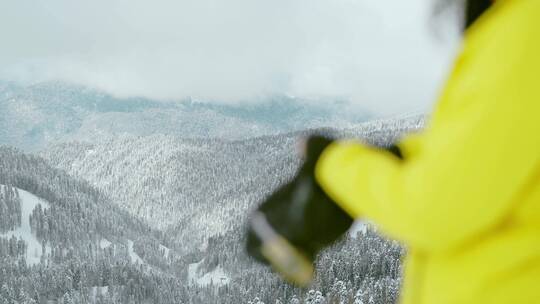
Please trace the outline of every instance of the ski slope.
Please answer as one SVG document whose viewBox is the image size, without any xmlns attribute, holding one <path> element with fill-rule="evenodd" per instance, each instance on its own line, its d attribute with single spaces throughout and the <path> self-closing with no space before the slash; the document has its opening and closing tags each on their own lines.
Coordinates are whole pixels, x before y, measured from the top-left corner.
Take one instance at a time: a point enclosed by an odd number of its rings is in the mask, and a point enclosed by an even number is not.
<svg viewBox="0 0 540 304">
<path fill-rule="evenodd" d="M 26 263 L 29 265 L 39 264 L 43 253 L 42 250 L 42 245 L 32 233 L 30 227 L 29 218 L 33 210 L 40 204 L 44 210 L 50 208 L 49 203 L 38 197 L 24 190 L 17 188 L 21 202 L 21 226 L 14 230 L 0 235 L 0 237 L 9 238 L 13 236 L 23 239 L 27 245 L 26 258 Z M 45 245 L 45 253 L 50 253 L 50 247 Z M 0 187 L 4 187 L 2 184 Z"/>
</svg>

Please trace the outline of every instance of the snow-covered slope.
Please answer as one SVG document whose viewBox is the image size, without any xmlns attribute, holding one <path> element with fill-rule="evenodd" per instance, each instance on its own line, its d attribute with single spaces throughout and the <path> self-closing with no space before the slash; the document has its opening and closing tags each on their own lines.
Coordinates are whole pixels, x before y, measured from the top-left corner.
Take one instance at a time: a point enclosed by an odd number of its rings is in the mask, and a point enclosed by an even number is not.
<svg viewBox="0 0 540 304">
<path fill-rule="evenodd" d="M 189 284 L 201 286 L 205 286 L 212 285 L 217 287 L 225 285 L 230 282 L 230 278 L 225 272 L 219 265 L 210 271 L 205 273 L 201 273 L 200 267 L 203 261 L 199 261 L 201 262 L 193 263 L 188 265 L 188 271 L 187 280 Z"/>
<path fill-rule="evenodd" d="M 29 220 L 30 216 L 36 207 L 40 204 L 42 209 L 46 209 L 49 208 L 49 203 L 42 199 L 26 191 L 19 189 L 17 189 L 20 198 L 21 208 L 21 226 L 12 231 L 0 235 L 0 237 L 9 238 L 14 237 L 22 239 L 27 244 L 26 261 L 27 265 L 34 265 L 40 263 L 42 254 L 50 253 L 50 246 L 43 246 L 32 233 Z M 4 185 L 0 185 L 0 191 L 3 191 Z M 45 252 L 42 252 L 44 248 Z"/>
<path fill-rule="evenodd" d="M 65 170 L 74 176 L 86 179 L 109 195 L 114 202 L 132 214 L 147 221 L 153 226 L 161 229 L 176 228 L 190 233 L 171 232 L 186 249 L 193 247 L 203 248 L 208 237 L 229 230 L 240 223 L 246 209 L 260 198 L 268 188 L 279 183 L 294 170 L 294 160 L 289 157 L 294 146 L 292 137 L 285 137 L 280 141 L 263 139 L 235 142 L 225 142 L 217 140 L 192 140 L 180 139 L 168 136 L 153 136 L 137 138 L 128 138 L 106 141 L 98 144 L 72 143 L 55 146 L 43 154 L 54 166 Z"/>
<path fill-rule="evenodd" d="M 41 154 L 55 166 L 61 168 L 73 175 L 87 180 L 112 197 L 113 201 L 132 214 L 147 221 L 153 226 L 174 235 L 183 247 L 205 249 L 207 239 L 241 225 L 246 211 L 273 189 L 293 175 L 300 161 L 296 152 L 297 137 L 310 133 L 306 131 L 279 135 L 261 137 L 233 142 L 214 139 L 185 139 L 160 135 L 134 138 L 130 137 L 108 140 L 93 144 L 74 142 L 54 146 Z M 405 119 L 373 122 L 342 130 L 323 130 L 337 136 L 366 138 L 376 144 L 383 145 L 391 143 L 406 132 L 415 131 L 422 127 L 422 116 Z"/>
<path fill-rule="evenodd" d="M 14 223 L 1 226 L 0 235 L 3 239 L 14 237 L 23 240 L 27 248 L 25 253 L 27 264 L 34 265 L 39 263 L 44 252 L 48 264 L 53 259 L 55 263 L 64 259 L 81 258 L 85 260 L 98 259 L 104 256 L 135 264 L 158 264 L 161 268 L 177 255 L 171 241 L 139 220 L 112 204 L 108 197 L 84 181 L 77 180 L 60 170 L 53 168 L 42 159 L 10 148 L 0 147 L 0 184 L 10 186 L 0 186 L 0 194 L 9 194 L 0 196 L 0 216 Z M 13 260 L 19 259 L 21 250 L 18 249 L 16 255 L 12 249 L 6 251 L 0 247 L 0 257 L 6 256 Z M 163 248 L 168 248 L 166 259 Z M 2 245 L 14 247 L 3 242 Z"/>
<path fill-rule="evenodd" d="M 294 151 L 297 137 L 307 133 L 299 132 L 291 134 L 268 136 L 239 141 L 201 140 L 180 139 L 172 136 L 128 137 L 96 143 L 72 143 L 55 147 L 44 154 L 60 171 L 39 157 L 21 153 L 14 149 L 0 147 L 0 183 L 24 189 L 50 202 L 46 213 L 32 217 L 32 226 L 37 226 L 36 239 L 51 246 L 51 253 L 45 262 L 28 269 L 18 263 L 20 256 L 0 260 L 0 270 L 14 270 L 8 279 L 0 275 L 0 293 L 6 291 L 12 297 L 11 290 L 21 290 L 33 296 L 38 292 L 40 301 L 71 302 L 91 303 L 106 289 L 106 298 L 115 303 L 220 303 L 235 304 L 259 297 L 269 304 L 279 300 L 287 304 L 292 297 L 302 297 L 301 292 L 281 282 L 266 269 L 256 265 L 245 255 L 242 224 L 249 209 L 276 186 L 294 174 L 299 161 Z M 331 300 L 333 282 L 339 285 L 339 280 L 347 280 L 348 296 L 359 288 L 382 297 L 375 303 L 392 303 L 399 283 L 401 249 L 398 244 L 384 241 L 367 229 L 362 236 L 323 253 L 317 266 L 318 273 L 322 274 L 315 287 Z M 354 136 L 370 134 L 369 141 L 379 144 L 389 144 L 407 130 L 416 130 L 419 124 L 415 121 L 392 121 L 391 128 L 381 122 L 350 130 Z M 156 231 L 137 218 L 171 223 L 161 231 Z M 3 241 L 0 254 L 6 256 L 8 245 Z"/>
</svg>

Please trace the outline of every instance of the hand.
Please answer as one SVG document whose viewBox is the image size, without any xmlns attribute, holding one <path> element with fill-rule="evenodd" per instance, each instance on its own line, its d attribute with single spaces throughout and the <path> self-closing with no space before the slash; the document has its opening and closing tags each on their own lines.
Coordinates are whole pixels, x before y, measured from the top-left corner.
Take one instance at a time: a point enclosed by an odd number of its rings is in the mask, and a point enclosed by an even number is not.
<svg viewBox="0 0 540 304">
<path fill-rule="evenodd" d="M 263 203 L 252 216 L 249 224 L 247 242 L 247 250 L 249 254 L 264 263 L 271 265 L 287 279 L 293 283 L 304 286 L 311 281 L 313 274 L 313 261 L 318 253 L 344 235 L 353 223 L 353 219 L 327 196 L 317 183 L 314 175 L 315 165 L 320 155 L 332 140 L 319 136 L 308 138 L 304 163 L 293 180 L 280 188 L 269 197 Z"/>
<path fill-rule="evenodd" d="M 247 238 L 247 250 L 250 255 L 259 261 L 270 265 L 289 281 L 298 285 L 305 286 L 311 281 L 313 274 L 313 262 L 319 252 L 333 243 L 346 233 L 353 223 L 353 219 L 330 198 L 324 192 L 318 184 L 314 175 L 316 164 L 320 156 L 333 140 L 319 136 L 312 136 L 302 146 L 304 162 L 294 179 L 281 187 L 265 200 L 252 216 L 249 224 Z M 398 146 L 393 145 L 384 149 L 402 160 L 401 152 Z"/>
</svg>

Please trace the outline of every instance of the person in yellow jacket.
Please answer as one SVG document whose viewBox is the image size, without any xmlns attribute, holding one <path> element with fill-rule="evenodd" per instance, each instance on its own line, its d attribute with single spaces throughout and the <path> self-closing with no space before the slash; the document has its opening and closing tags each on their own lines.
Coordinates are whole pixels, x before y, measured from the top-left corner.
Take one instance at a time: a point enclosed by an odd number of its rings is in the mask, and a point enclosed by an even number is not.
<svg viewBox="0 0 540 304">
<path fill-rule="evenodd" d="M 422 133 L 410 136 L 390 149 L 379 149 L 354 141 L 333 141 L 316 138 L 308 143 L 306 161 L 296 178 L 269 197 L 252 217 L 248 238 L 248 252 L 257 258 L 272 264 L 289 279 L 300 284 L 308 283 L 311 273 L 310 263 L 319 250 L 328 245 L 347 229 L 354 218 L 367 218 L 377 223 L 385 234 L 402 242 L 408 247 L 401 300 L 403 304 L 425 304 L 540 303 L 540 0 L 498 0 L 466 30 L 462 50 L 434 112 Z M 323 240 L 313 240 L 329 231 L 331 235 Z M 315 223 L 308 218 L 317 218 Z"/>
</svg>

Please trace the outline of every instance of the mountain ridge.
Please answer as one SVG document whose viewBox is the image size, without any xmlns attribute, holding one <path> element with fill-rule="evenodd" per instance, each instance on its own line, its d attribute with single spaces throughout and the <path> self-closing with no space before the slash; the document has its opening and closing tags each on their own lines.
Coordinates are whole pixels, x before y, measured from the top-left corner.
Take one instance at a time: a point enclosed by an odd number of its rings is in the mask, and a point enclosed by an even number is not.
<svg viewBox="0 0 540 304">
<path fill-rule="evenodd" d="M 125 98 L 118 98 L 104 92 L 80 86 L 57 82 L 39 83 L 31 85 L 22 85 L 0 81 L 0 144 L 15 146 L 28 151 L 35 151 L 45 148 L 48 144 L 75 140 L 93 142 L 101 140 L 106 137 L 114 138 L 120 135 L 145 136 L 155 134 L 173 135 L 187 138 L 213 138 L 244 139 L 269 134 L 276 134 L 309 128 L 334 125 L 343 127 L 366 120 L 367 115 L 363 115 L 358 111 L 352 111 L 351 105 L 343 101 L 334 101 L 321 103 L 284 96 L 268 96 L 255 101 L 232 104 L 222 104 L 215 102 L 198 102 L 188 99 L 177 101 L 157 101 L 139 97 Z"/>
<path fill-rule="evenodd" d="M 336 138 L 357 138 L 378 146 L 387 146 L 399 140 L 404 134 L 421 130 L 424 122 L 423 115 L 395 120 L 382 120 L 361 124 L 349 129 L 314 129 L 282 134 L 268 135 L 243 140 L 229 141 L 217 139 L 188 139 L 165 135 L 138 137 L 126 137 L 95 143 L 71 142 L 52 146 L 40 154 L 54 166 L 62 169 L 74 176 L 85 179 L 112 197 L 114 202 L 131 214 L 147 221 L 153 227 L 177 235 L 183 229 L 196 232 L 179 239 L 181 243 L 204 247 L 209 237 L 221 232 L 233 229 L 243 221 L 242 217 L 228 214 L 244 214 L 267 194 L 294 175 L 301 161 L 296 151 L 298 140 L 310 134 L 324 134 Z"/>
</svg>

